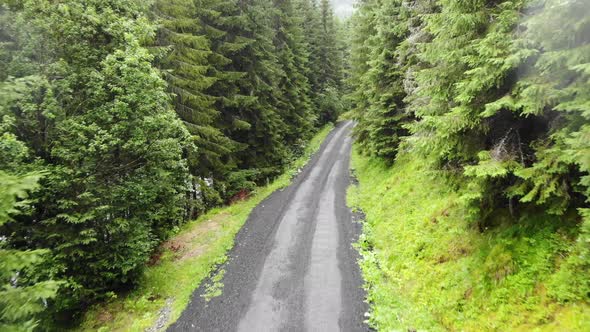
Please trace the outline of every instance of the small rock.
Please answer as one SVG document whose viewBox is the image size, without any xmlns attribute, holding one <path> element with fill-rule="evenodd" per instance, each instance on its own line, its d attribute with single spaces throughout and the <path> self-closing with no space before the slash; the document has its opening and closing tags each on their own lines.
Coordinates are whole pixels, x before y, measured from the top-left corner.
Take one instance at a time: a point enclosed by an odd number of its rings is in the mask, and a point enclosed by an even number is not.
<svg viewBox="0 0 590 332">
<path fill-rule="evenodd" d="M 160 311 L 158 315 L 158 319 L 156 321 L 153 326 L 145 330 L 147 332 L 156 332 L 160 331 L 164 328 L 168 321 L 169 321 L 172 308 L 171 308 L 174 301 L 174 299 L 172 298 L 168 298 L 164 306 Z"/>
</svg>

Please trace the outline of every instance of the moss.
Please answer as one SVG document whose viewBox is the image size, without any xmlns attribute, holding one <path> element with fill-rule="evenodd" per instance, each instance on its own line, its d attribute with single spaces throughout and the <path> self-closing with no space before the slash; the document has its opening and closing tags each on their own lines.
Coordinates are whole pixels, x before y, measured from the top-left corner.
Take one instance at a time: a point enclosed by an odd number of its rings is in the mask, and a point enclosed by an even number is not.
<svg viewBox="0 0 590 332">
<path fill-rule="evenodd" d="M 443 171 L 434 171 L 428 168 L 425 161 L 409 153 L 399 156 L 393 167 L 388 167 L 381 161 L 361 156 L 356 147 L 353 156 L 353 167 L 360 185 L 349 190 L 349 204 L 360 208 L 367 215 L 360 243 L 363 259 L 361 264 L 371 307 L 369 323 L 378 330 L 426 330 L 430 331 L 457 330 L 477 331 L 486 330 L 554 330 L 581 331 L 588 327 L 582 323 L 590 321 L 590 306 L 584 301 L 559 303 L 547 289 L 554 289 L 560 265 L 575 244 L 576 235 L 579 231 L 576 214 L 569 214 L 563 217 L 550 216 L 539 210 L 526 211 L 518 217 L 513 217 L 508 210 L 499 209 L 489 216 L 488 228 L 480 229 L 477 221 L 470 221 L 469 212 L 461 196 L 466 185 L 462 183 L 449 183 L 449 176 Z M 580 280 L 588 276 L 569 276 Z M 563 279 L 561 283 L 573 282 Z"/>
</svg>

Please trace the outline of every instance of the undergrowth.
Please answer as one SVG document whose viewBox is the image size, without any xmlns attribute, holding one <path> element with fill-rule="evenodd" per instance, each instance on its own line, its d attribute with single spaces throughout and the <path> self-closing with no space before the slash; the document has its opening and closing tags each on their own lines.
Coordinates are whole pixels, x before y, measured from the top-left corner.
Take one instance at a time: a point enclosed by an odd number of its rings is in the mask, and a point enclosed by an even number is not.
<svg viewBox="0 0 590 332">
<path fill-rule="evenodd" d="M 360 185 L 349 189 L 349 205 L 359 207 L 367 216 L 360 242 L 363 259 L 361 265 L 371 306 L 369 324 L 380 331 L 415 330 L 441 331 L 448 330 L 480 331 L 485 330 L 556 331 L 589 331 L 590 307 L 587 301 L 559 301 L 560 286 L 586 279 L 587 275 L 567 275 L 570 279 L 563 278 L 560 267 L 572 249 L 579 231 L 579 216 L 574 212 L 561 217 L 550 216 L 539 210 L 522 211 L 519 216 L 514 216 L 506 209 L 497 210 L 487 219 L 484 230 L 470 219 L 460 197 L 465 184 L 452 179 L 443 171 L 434 171 L 426 168 L 424 160 L 408 154 L 399 156 L 393 167 L 388 167 L 384 162 L 363 156 L 355 149 L 353 156 L 353 166 Z"/>
<path fill-rule="evenodd" d="M 302 156 L 293 162 L 287 171 L 267 186 L 257 188 L 250 198 L 227 207 L 214 209 L 193 222 L 187 224 L 166 243 L 175 243 L 169 246 L 163 245 L 159 259 L 154 265 L 146 267 L 143 275 L 136 288 L 127 294 L 112 294 L 112 300 L 95 306 L 87 312 L 81 324 L 76 330 L 83 331 L 143 331 L 153 325 L 159 317 L 159 313 L 165 306 L 168 299 L 172 299 L 170 315 L 165 325 L 169 325 L 177 319 L 187 305 L 193 292 L 210 273 L 219 265 L 225 262 L 227 258 L 226 254 L 233 246 L 235 237 L 254 207 L 275 191 L 289 185 L 293 176 L 307 163 L 309 159 L 320 147 L 322 143 L 333 128 L 331 124 L 326 126 L 315 135 L 307 146 Z M 180 259 L 177 254 L 178 247 L 187 247 L 197 253 Z M 218 279 L 209 295 L 218 297 L 222 290 L 222 285 Z"/>
</svg>

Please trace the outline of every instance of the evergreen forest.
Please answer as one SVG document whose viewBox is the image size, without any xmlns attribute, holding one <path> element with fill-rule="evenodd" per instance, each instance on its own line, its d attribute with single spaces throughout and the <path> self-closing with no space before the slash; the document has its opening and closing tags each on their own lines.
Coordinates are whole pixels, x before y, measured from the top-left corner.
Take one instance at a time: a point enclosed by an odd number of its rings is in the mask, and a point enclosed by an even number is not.
<svg viewBox="0 0 590 332">
<path fill-rule="evenodd" d="M 349 191 L 349 203 L 367 214 L 359 246 L 369 312 L 366 321 L 375 330 L 587 330 L 590 323 L 590 2 L 583 0 L 358 0 L 351 18 L 337 18 L 329 0 L 0 0 L 0 331 L 42 331 L 74 329 L 98 330 L 87 313 L 139 288 L 163 243 L 194 221 L 223 206 L 245 200 L 286 173 L 308 154 L 309 141 L 342 119 L 355 121 L 353 171 L 361 184 Z"/>
<path fill-rule="evenodd" d="M 355 129 L 357 148 L 352 160 L 361 185 L 349 199 L 367 213 L 362 243 L 363 269 L 371 310 L 368 320 L 377 330 L 542 331 L 586 331 L 590 325 L 590 107 L 590 2 L 583 0 L 506 1 L 404 0 L 361 0 L 351 21 L 349 94 L 352 117 L 358 124 Z"/>
</svg>

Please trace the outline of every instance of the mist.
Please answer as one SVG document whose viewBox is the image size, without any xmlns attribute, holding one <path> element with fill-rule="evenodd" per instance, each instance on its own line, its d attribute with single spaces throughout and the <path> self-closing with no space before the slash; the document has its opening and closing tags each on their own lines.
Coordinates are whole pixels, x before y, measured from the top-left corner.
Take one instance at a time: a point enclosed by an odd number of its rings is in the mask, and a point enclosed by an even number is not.
<svg viewBox="0 0 590 332">
<path fill-rule="evenodd" d="M 356 2 L 356 0 L 331 0 L 332 5 L 334 9 L 334 11 L 337 16 L 341 18 L 346 18 L 351 16 L 354 10 L 354 5 Z"/>
</svg>

